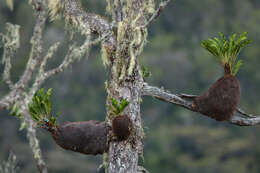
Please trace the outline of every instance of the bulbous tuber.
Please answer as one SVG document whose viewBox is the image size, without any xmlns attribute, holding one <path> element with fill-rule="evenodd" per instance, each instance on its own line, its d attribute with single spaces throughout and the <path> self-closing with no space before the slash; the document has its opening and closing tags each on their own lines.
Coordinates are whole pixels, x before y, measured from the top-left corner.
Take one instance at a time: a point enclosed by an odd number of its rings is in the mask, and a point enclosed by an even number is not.
<svg viewBox="0 0 260 173">
<path fill-rule="evenodd" d="M 51 133 L 53 138 L 58 145 L 63 148 L 67 150 L 70 150 L 75 152 L 79 152 L 85 154 L 89 154 L 93 155 L 102 154 L 108 151 L 108 144 L 107 135 L 108 137 L 109 128 L 106 124 L 105 122 L 101 122 L 92 120 L 88 121 L 76 122 L 67 122 L 63 124 L 57 126 L 55 130 L 50 130 Z"/>
<path fill-rule="evenodd" d="M 116 136 L 119 141 L 122 141 L 128 139 L 129 135 L 130 136 L 132 128 L 132 122 L 130 118 L 126 115 L 122 115 L 115 117 L 112 121 L 112 131 L 115 136 Z"/>
<path fill-rule="evenodd" d="M 209 89 L 199 96 L 194 99 L 193 104 L 195 110 L 201 113 L 217 120 L 218 121 L 228 120 L 233 114 L 238 104 L 240 97 L 240 86 L 239 82 L 236 77 L 231 75 L 232 74 L 225 74 L 225 75 L 212 84 Z"/>
</svg>

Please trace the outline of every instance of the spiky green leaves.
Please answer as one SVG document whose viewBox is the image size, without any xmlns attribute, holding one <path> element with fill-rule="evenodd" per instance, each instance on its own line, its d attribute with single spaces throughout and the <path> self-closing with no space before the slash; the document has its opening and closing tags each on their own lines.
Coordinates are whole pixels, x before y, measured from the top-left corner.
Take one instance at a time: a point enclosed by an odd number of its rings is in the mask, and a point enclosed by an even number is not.
<svg viewBox="0 0 260 173">
<path fill-rule="evenodd" d="M 42 89 L 38 90 L 34 96 L 33 96 L 32 100 L 29 104 L 29 109 L 32 119 L 38 124 L 36 125 L 40 125 L 40 127 L 48 129 L 57 127 L 56 126 L 56 119 L 58 116 L 59 115 L 51 116 L 52 107 L 52 103 L 50 99 L 52 89 L 48 89 L 45 93 L 45 91 L 43 87 Z"/>
<path fill-rule="evenodd" d="M 111 101 L 112 106 L 110 106 L 110 110 L 115 114 L 113 115 L 119 116 L 123 113 L 124 109 L 129 105 L 129 103 L 126 99 L 122 99 L 122 100 L 119 104 L 118 101 L 114 98 L 112 98 Z"/>
<path fill-rule="evenodd" d="M 252 41 L 247 38 L 247 32 L 241 33 L 243 34 L 238 35 L 235 33 L 228 38 L 225 37 L 223 33 L 219 32 L 219 38 L 215 37 L 211 39 L 205 40 L 202 41 L 202 46 L 212 54 L 213 54 L 222 66 L 229 69 L 230 74 L 234 76 L 238 71 L 242 64 L 242 61 L 240 60 L 237 61 L 237 58 L 242 48 L 251 42 Z"/>
</svg>

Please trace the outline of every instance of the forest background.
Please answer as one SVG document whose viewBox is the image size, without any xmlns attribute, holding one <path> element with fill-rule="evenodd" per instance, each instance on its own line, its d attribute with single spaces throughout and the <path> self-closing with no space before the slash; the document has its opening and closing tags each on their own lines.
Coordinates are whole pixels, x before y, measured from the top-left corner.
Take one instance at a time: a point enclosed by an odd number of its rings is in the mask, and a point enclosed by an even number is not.
<svg viewBox="0 0 260 173">
<path fill-rule="evenodd" d="M 241 83 L 242 93 L 239 106 L 248 112 L 255 113 L 260 113 L 260 67 L 260 0 L 175 0 L 170 3 L 160 16 L 152 25 L 149 30 L 148 42 L 140 59 L 141 63 L 151 72 L 152 76 L 146 79 L 150 83 L 157 86 L 163 86 L 174 93 L 200 94 L 205 90 L 218 78 L 223 74 L 222 70 L 215 60 L 200 44 L 202 40 L 215 36 L 221 31 L 226 35 L 247 31 L 249 39 L 254 41 L 241 52 L 240 57 L 244 62 L 237 76 Z M 144 154 L 144 160 L 140 159 L 143 165 L 152 173 L 199 173 L 203 172 L 212 173 L 228 173 L 232 172 L 241 173 L 260 173 L 260 141 L 259 126 L 251 127 L 239 127 L 223 122 L 219 122 L 170 104 L 164 103 L 152 98 L 144 98 L 142 105 L 142 115 L 145 133 Z M 104 120 L 106 112 L 105 107 L 106 94 L 104 84 L 108 74 L 102 63 L 99 46 L 95 46 L 87 57 L 76 63 L 65 72 L 53 77 L 45 83 L 44 88 L 53 88 L 52 99 L 55 111 L 60 113 L 59 122 L 88 120 L 93 119 Z M 102 156 L 88 156 L 63 150 L 54 143 L 49 134 L 43 130 L 38 130 L 41 148 L 50 172 L 55 173 L 87 173 L 103 172 L 96 170 L 102 162 Z M 0 111 L 0 161 L 6 160 L 11 150 L 16 156 L 21 172 L 32 173 L 38 172 L 27 140 L 25 131 L 19 131 L 20 123 L 19 119 L 8 115 L 7 111 Z M 23 70 L 29 55 L 30 46 L 29 41 L 32 34 L 32 29 L 35 19 L 31 8 L 26 1 L 20 0 L 15 1 L 13 13 L 8 9 L 4 0 L 0 0 L 0 32 L 4 32 L 6 22 L 21 25 L 21 47 L 13 61 L 12 77 L 15 81 Z M 48 22 L 44 35 L 45 49 L 59 40 L 62 44 L 51 64 L 52 68 L 60 62 L 69 43 L 69 36 L 64 29 L 64 22 L 60 20 L 53 22 Z M 106 2 L 102 0 L 82 0 L 82 4 L 89 11 L 105 15 Z M 8 87 L 0 80 L 0 96 L 4 95 Z M 3 70 L 2 64 L 0 64 L 0 75 Z M 0 49 L 0 58 L 4 50 Z M 79 34 L 78 39 L 82 41 Z"/>
</svg>

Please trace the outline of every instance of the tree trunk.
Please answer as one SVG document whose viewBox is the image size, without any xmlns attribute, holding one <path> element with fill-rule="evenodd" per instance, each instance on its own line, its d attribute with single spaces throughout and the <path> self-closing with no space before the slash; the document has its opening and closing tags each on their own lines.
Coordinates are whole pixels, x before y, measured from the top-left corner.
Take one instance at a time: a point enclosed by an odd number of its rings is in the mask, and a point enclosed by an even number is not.
<svg viewBox="0 0 260 173">
<path fill-rule="evenodd" d="M 142 139 L 143 141 L 143 132 L 140 111 L 141 94 L 140 92 L 143 84 L 143 80 L 140 74 L 138 69 L 136 68 L 133 74 L 133 81 L 123 81 L 119 84 L 117 79 L 113 77 L 109 80 L 107 103 L 109 104 L 111 97 L 119 100 L 123 99 L 127 99 L 130 103 L 123 114 L 130 116 L 128 117 L 132 120 L 133 126 L 132 131 L 130 136 L 127 140 L 119 142 L 115 141 L 111 141 L 108 154 L 108 163 L 107 168 L 109 173 L 133 173 L 137 172 L 138 164 L 138 154 L 142 154 L 143 146 Z M 110 124 L 113 118 L 113 114 L 109 120 Z M 109 109 L 108 111 L 108 115 L 112 115 Z"/>
<path fill-rule="evenodd" d="M 147 6 L 146 1 L 140 0 L 127 0 L 125 4 L 119 0 L 120 4 L 115 2 L 112 11 L 114 11 L 115 19 L 117 23 L 116 44 L 114 52 L 110 55 L 112 60 L 110 68 L 111 72 L 110 80 L 108 81 L 107 88 L 108 95 L 107 100 L 108 109 L 107 116 L 108 122 L 111 126 L 111 122 L 114 116 L 109 108 L 112 97 L 120 101 L 125 98 L 130 103 L 125 109 L 123 114 L 127 116 L 131 119 L 133 125 L 132 126 L 131 133 L 128 139 L 120 142 L 113 139 L 112 138 L 109 144 L 109 150 L 108 155 L 104 159 L 108 173 L 138 173 L 138 158 L 141 153 L 142 155 L 143 147 L 143 131 L 140 112 L 141 92 L 144 82 L 138 62 L 138 58 L 142 51 L 146 40 L 147 34 L 146 28 L 140 28 L 146 21 L 145 17 Z"/>
</svg>

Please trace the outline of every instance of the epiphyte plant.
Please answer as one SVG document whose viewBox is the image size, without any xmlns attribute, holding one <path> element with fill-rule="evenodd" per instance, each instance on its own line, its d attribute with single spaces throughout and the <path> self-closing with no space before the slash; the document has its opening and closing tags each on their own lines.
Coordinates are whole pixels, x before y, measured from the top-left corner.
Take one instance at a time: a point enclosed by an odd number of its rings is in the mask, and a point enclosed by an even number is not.
<svg viewBox="0 0 260 173">
<path fill-rule="evenodd" d="M 112 106 L 110 106 L 110 110 L 113 112 L 114 116 L 120 116 L 123 112 L 125 108 L 129 105 L 129 103 L 126 99 L 122 99 L 120 103 L 118 103 L 117 99 L 113 98 L 111 98 L 111 102 Z"/>
<path fill-rule="evenodd" d="M 217 61 L 222 65 L 225 71 L 225 73 L 231 74 L 231 75 L 235 76 L 242 64 L 242 60 L 237 60 L 238 56 L 242 49 L 244 47 L 252 41 L 247 38 L 247 32 L 244 32 L 238 36 L 238 34 L 234 33 L 227 39 L 222 32 L 219 32 L 219 34 L 220 38 L 214 37 L 212 40 L 211 38 L 207 40 L 202 41 L 202 46 L 212 54 L 216 57 Z"/>
<path fill-rule="evenodd" d="M 32 118 L 36 123 L 40 127 L 49 131 L 57 144 L 61 147 L 67 150 L 71 150 L 75 152 L 79 152 L 85 154 L 90 154 L 94 155 L 98 154 L 102 154 L 108 150 L 108 144 L 107 139 L 109 128 L 105 122 L 94 121 L 94 120 L 75 122 L 66 122 L 57 126 L 56 119 L 59 115 L 51 116 L 52 107 L 52 103 L 50 99 L 52 89 L 49 89 L 45 92 L 43 88 L 36 92 L 31 101 L 29 105 L 29 110 Z"/>
<path fill-rule="evenodd" d="M 193 102 L 193 106 L 195 110 L 201 113 L 217 120 L 217 121 L 221 121 L 230 119 L 238 104 L 240 97 L 240 84 L 238 80 L 235 76 L 242 64 L 242 60 L 237 60 L 238 56 L 242 49 L 244 47 L 252 41 L 247 38 L 247 31 L 239 35 L 235 33 L 228 38 L 225 37 L 223 33 L 219 32 L 219 38 L 216 37 L 214 38 L 202 41 L 202 46 L 212 54 L 216 57 L 217 60 L 224 69 L 224 76 L 220 78 L 214 83 L 210 87 L 209 89 L 199 96 L 195 97 Z"/>
<path fill-rule="evenodd" d="M 113 120 L 112 121 L 112 130 L 113 134 L 117 137 L 117 140 L 122 141 L 128 139 L 129 135 L 130 137 L 132 126 L 132 122 L 130 118 L 126 115 L 123 115 L 124 110 L 129 104 L 129 103 L 126 99 L 122 99 L 120 103 L 115 98 L 111 98 L 111 104 L 110 109 L 112 112 L 114 116 Z"/>
<path fill-rule="evenodd" d="M 32 118 L 36 123 L 39 126 L 50 131 L 55 130 L 56 128 L 56 120 L 58 116 L 58 114 L 54 115 L 56 116 L 51 116 L 52 107 L 52 103 L 50 99 L 51 93 L 52 93 L 52 89 L 48 89 L 45 93 L 45 89 L 43 88 L 36 92 L 28 106 L 29 106 L 29 110 Z"/>
</svg>

